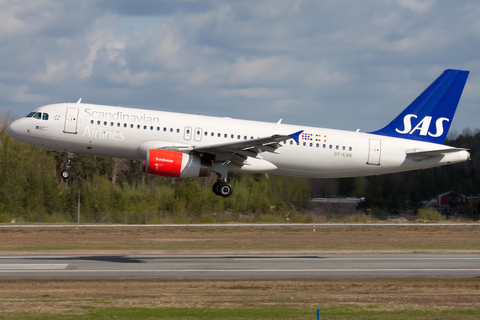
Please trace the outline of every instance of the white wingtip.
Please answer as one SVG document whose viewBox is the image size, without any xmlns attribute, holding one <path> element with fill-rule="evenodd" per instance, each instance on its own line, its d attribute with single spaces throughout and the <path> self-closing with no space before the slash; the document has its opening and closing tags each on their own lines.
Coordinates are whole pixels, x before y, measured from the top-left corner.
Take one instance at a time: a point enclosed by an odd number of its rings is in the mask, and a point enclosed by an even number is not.
<svg viewBox="0 0 480 320">
<path fill-rule="evenodd" d="M 81 98 L 75 103 L 80 104 L 81 102 L 82 98 Z"/>
<path fill-rule="evenodd" d="M 283 119 L 282 117 L 277 123 L 277 124 L 281 124 L 281 123 Z"/>
</svg>

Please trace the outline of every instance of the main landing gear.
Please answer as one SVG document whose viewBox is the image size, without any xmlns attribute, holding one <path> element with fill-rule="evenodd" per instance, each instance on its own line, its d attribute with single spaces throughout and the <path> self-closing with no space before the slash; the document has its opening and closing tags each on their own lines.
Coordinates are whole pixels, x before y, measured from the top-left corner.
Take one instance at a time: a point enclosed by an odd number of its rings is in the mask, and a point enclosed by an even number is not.
<svg viewBox="0 0 480 320">
<path fill-rule="evenodd" d="M 224 197 L 228 197 L 232 194 L 233 190 L 231 185 L 227 183 L 226 179 L 224 179 L 216 182 L 213 186 L 213 191 L 216 195 Z"/>
<path fill-rule="evenodd" d="M 70 176 L 70 173 L 72 164 L 72 160 L 74 157 L 74 153 L 68 153 L 67 158 L 67 159 L 65 162 L 65 169 L 61 171 L 61 175 L 64 180 L 68 180 Z"/>
<path fill-rule="evenodd" d="M 227 183 L 228 171 L 227 166 L 227 162 L 222 163 L 218 162 L 214 162 L 213 164 L 212 171 L 214 171 L 217 175 L 217 181 L 213 186 L 213 190 L 214 194 L 220 196 L 224 197 L 228 197 L 232 194 L 233 190 L 231 185 Z"/>
</svg>

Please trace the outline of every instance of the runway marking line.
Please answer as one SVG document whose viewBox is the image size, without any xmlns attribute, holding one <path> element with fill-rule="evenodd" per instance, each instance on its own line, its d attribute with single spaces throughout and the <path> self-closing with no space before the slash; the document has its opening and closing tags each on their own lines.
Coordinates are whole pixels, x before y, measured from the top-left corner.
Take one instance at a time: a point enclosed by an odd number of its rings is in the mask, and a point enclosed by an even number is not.
<svg viewBox="0 0 480 320">
<path fill-rule="evenodd" d="M 0 264 L 0 270 L 24 270 L 28 271 L 33 270 L 60 270 L 68 268 L 68 264 Z M 10 272 L 12 271 L 7 271 Z"/>
<path fill-rule="evenodd" d="M 471 271 L 480 272 L 480 269 L 301 269 L 297 270 L 289 269 L 243 269 L 221 270 L 210 270 L 193 269 L 189 270 L 56 270 L 56 272 L 67 273 L 128 273 L 132 272 L 139 273 L 176 273 L 199 272 L 212 273 L 216 272 L 229 273 L 234 272 L 238 273 L 261 272 L 430 272 L 453 271 Z M 0 273 L 17 273 L 30 272 L 31 270 L 24 269 L 10 270 L 0 269 Z M 36 270 L 36 272 L 52 272 L 52 270 Z"/>
</svg>

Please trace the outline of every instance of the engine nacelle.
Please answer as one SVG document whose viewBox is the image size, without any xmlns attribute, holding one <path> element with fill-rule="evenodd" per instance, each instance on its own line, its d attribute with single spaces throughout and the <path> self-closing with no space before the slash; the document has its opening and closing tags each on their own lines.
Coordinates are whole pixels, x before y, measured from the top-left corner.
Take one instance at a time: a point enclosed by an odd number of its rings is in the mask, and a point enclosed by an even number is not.
<svg viewBox="0 0 480 320">
<path fill-rule="evenodd" d="M 174 151 L 157 149 L 151 149 L 147 151 L 147 159 L 142 164 L 142 171 L 150 174 L 170 177 L 183 178 L 206 177 L 210 176 L 211 162 L 207 160 L 202 159 L 198 156 Z"/>
</svg>

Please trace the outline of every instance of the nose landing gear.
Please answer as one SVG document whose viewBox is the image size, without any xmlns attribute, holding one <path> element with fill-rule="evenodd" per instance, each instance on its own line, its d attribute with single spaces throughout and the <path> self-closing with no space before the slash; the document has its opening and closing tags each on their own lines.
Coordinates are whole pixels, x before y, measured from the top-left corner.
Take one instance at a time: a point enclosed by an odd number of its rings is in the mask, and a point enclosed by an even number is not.
<svg viewBox="0 0 480 320">
<path fill-rule="evenodd" d="M 64 180 L 68 180 L 70 176 L 70 173 L 72 164 L 72 160 L 74 157 L 74 153 L 68 153 L 67 158 L 67 159 L 65 162 L 65 169 L 61 171 L 61 175 Z"/>
</svg>

